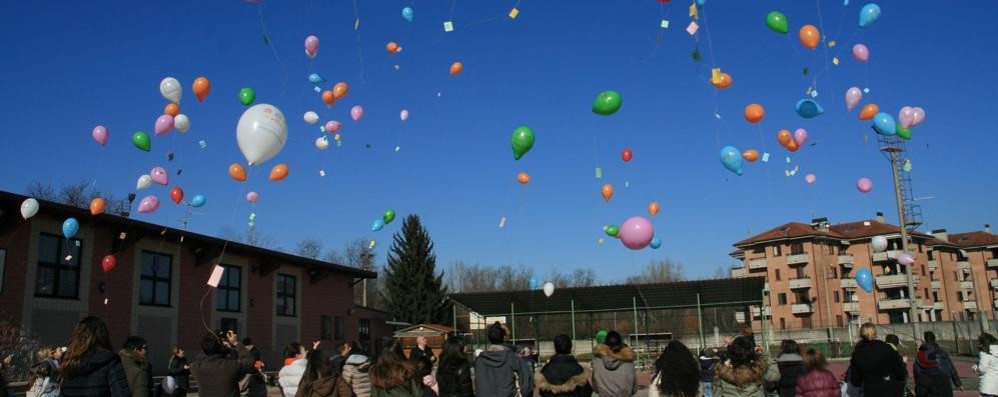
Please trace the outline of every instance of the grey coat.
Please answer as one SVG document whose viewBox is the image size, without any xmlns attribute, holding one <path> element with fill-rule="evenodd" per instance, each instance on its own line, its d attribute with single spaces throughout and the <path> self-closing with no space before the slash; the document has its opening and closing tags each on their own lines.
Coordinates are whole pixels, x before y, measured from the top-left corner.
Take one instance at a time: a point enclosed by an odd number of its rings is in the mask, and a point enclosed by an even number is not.
<svg viewBox="0 0 998 397">
<path fill-rule="evenodd" d="M 628 346 L 624 345 L 620 351 L 614 353 L 608 345 L 600 344 L 594 349 L 593 368 L 593 390 L 602 397 L 628 397 L 637 393 L 638 387 L 634 364 L 635 354 Z"/>
</svg>

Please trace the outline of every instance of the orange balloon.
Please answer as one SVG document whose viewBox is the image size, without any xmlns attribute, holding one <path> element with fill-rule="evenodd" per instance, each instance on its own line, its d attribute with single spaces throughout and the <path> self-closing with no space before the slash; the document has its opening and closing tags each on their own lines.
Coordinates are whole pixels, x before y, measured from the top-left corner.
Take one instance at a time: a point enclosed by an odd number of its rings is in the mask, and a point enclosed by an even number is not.
<svg viewBox="0 0 998 397">
<path fill-rule="evenodd" d="M 525 172 L 521 172 L 517 175 L 517 179 L 519 183 L 523 184 L 527 184 L 529 183 L 531 179 L 529 175 Z"/>
<path fill-rule="evenodd" d="M 648 211 L 651 216 L 655 216 L 659 213 L 660 209 L 660 207 L 658 203 L 654 201 L 653 201 L 649 203 L 648 207 Z"/>
<path fill-rule="evenodd" d="M 164 114 L 167 114 L 173 117 L 175 117 L 180 114 L 180 109 L 178 104 L 174 103 L 169 103 L 171 104 L 166 105 L 164 109 Z"/>
<path fill-rule="evenodd" d="M 610 184 L 604 184 L 601 188 L 601 194 L 605 201 L 605 202 L 609 202 L 612 197 L 614 193 L 614 189 L 612 185 Z"/>
<path fill-rule="evenodd" d="M 393 54 L 397 52 L 398 52 L 399 48 L 400 48 L 398 44 L 393 41 L 391 41 L 387 43 L 386 47 L 386 51 Z"/>
<path fill-rule="evenodd" d="M 744 160 L 748 161 L 749 162 L 754 162 L 759 159 L 759 154 L 757 150 L 753 149 L 749 149 L 745 151 L 744 151 L 742 155 Z"/>
<path fill-rule="evenodd" d="M 205 98 L 209 95 L 211 89 L 211 85 L 209 80 L 203 76 L 195 79 L 193 86 L 193 91 L 199 102 L 203 102 Z"/>
<path fill-rule="evenodd" d="M 763 119 L 765 115 L 764 108 L 760 105 L 756 103 L 752 103 L 746 107 L 744 111 L 744 115 L 745 119 L 751 123 L 757 123 Z"/>
<path fill-rule="evenodd" d="M 322 94 L 322 98 L 323 102 L 327 104 L 327 106 L 332 106 L 336 99 L 333 92 L 329 90 L 325 90 Z"/>
<path fill-rule="evenodd" d="M 236 163 L 232 163 L 229 167 L 228 172 L 230 176 L 235 180 L 240 182 L 244 182 L 247 180 L 247 176 L 245 168 L 240 164 Z"/>
<path fill-rule="evenodd" d="M 91 214 L 95 216 L 104 212 L 105 211 L 106 203 L 103 198 L 98 197 L 91 200 L 89 207 Z"/>
<path fill-rule="evenodd" d="M 450 70 L 450 75 L 454 76 L 462 72 L 463 68 L 463 66 L 461 62 L 455 62 L 451 65 Z"/>
<path fill-rule="evenodd" d="M 346 82 L 339 82 L 335 84 L 332 91 L 334 99 L 339 99 L 345 96 L 348 92 L 349 88 Z"/>
<path fill-rule="evenodd" d="M 795 152 L 798 150 L 798 146 L 796 142 L 797 141 L 791 140 L 786 147 L 790 152 Z"/>
<path fill-rule="evenodd" d="M 269 177 L 271 181 L 279 181 L 283 180 L 288 176 L 289 170 L 287 164 L 281 163 L 274 166 L 271 171 Z"/>
<path fill-rule="evenodd" d="M 731 76 L 727 73 L 721 72 L 718 79 L 710 81 L 714 86 L 719 89 L 725 89 L 731 86 L 733 80 Z"/>
<path fill-rule="evenodd" d="M 811 25 L 806 25 L 801 27 L 799 31 L 799 39 L 802 44 L 806 47 L 810 49 L 814 49 L 817 47 L 820 40 L 820 34 L 818 30 L 815 26 Z"/>
<path fill-rule="evenodd" d="M 873 118 L 879 111 L 878 105 L 871 103 L 864 106 L 861 110 L 859 115 L 859 119 L 864 121 L 873 119 Z"/>
<path fill-rule="evenodd" d="M 781 129 L 778 133 L 777 138 L 780 145 L 786 148 L 791 141 L 792 141 L 792 137 L 790 132 L 785 129 Z"/>
</svg>

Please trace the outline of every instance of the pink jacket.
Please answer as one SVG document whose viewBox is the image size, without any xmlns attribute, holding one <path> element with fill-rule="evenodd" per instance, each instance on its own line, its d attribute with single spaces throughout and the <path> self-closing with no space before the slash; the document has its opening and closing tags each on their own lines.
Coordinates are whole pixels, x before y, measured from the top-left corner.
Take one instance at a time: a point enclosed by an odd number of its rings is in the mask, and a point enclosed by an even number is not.
<svg viewBox="0 0 998 397">
<path fill-rule="evenodd" d="M 796 397 L 838 397 L 841 395 L 840 386 L 834 375 L 829 371 L 822 369 L 814 369 L 797 378 Z"/>
</svg>

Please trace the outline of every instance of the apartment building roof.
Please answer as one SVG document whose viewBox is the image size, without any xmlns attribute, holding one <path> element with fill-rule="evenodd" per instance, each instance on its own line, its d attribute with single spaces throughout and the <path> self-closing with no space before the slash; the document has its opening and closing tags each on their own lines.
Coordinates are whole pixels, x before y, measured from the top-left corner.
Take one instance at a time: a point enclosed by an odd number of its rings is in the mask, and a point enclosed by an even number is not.
<svg viewBox="0 0 998 397">
<path fill-rule="evenodd" d="M 808 237 L 823 237 L 844 240 L 851 240 L 869 238 L 874 236 L 895 234 L 899 232 L 898 226 L 880 222 L 876 220 L 864 220 L 853 222 L 831 225 L 826 228 L 821 228 L 807 224 L 796 222 L 790 222 L 735 243 L 734 246 L 741 248 L 764 242 L 793 239 Z M 918 232 L 911 232 L 912 236 L 928 240 L 932 240 L 933 236 Z"/>
</svg>

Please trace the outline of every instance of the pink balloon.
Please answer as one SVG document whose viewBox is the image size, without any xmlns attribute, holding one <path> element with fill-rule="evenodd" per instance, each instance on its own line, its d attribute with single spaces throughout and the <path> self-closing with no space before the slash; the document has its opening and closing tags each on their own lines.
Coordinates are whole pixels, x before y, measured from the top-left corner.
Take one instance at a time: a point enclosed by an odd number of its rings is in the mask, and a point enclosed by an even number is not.
<svg viewBox="0 0 998 397">
<path fill-rule="evenodd" d="M 862 91 L 857 87 L 852 87 L 847 90 L 845 97 L 847 109 L 850 111 L 857 106 L 862 98 Z"/>
<path fill-rule="evenodd" d="M 259 196 L 257 192 L 253 191 L 252 191 L 248 193 L 247 192 L 246 199 L 247 201 L 254 204 L 258 202 Z"/>
<path fill-rule="evenodd" d="M 402 121 L 406 121 L 409 117 L 409 113 L 406 109 L 402 109 L 400 113 L 400 118 Z"/>
<path fill-rule="evenodd" d="M 343 124 L 339 122 L 334 120 L 330 120 L 325 123 L 325 131 L 328 133 L 338 133 L 341 129 Z"/>
<path fill-rule="evenodd" d="M 169 181 L 169 177 L 166 170 L 162 167 L 156 167 L 151 170 L 150 175 L 151 180 L 155 183 L 162 185 L 167 185 Z"/>
<path fill-rule="evenodd" d="M 305 49 L 306 55 L 310 58 L 314 58 L 317 54 L 319 47 L 319 38 L 313 35 L 309 35 L 305 40 Z"/>
<path fill-rule="evenodd" d="M 913 110 L 913 118 L 911 126 L 914 127 L 922 123 L 926 117 L 924 109 L 920 107 L 915 107 Z"/>
<path fill-rule="evenodd" d="M 805 177 L 805 182 L 808 184 L 814 184 L 816 181 L 816 176 L 813 174 L 807 174 Z"/>
<path fill-rule="evenodd" d="M 650 221 L 640 216 L 630 217 L 620 228 L 619 236 L 623 244 L 628 248 L 634 250 L 638 250 L 647 246 L 651 241 L 654 236 L 654 230 Z"/>
<path fill-rule="evenodd" d="M 803 128 L 799 128 L 795 130 L 795 131 L 793 136 L 794 140 L 798 147 L 803 147 L 807 139 L 808 135 L 807 131 Z"/>
<path fill-rule="evenodd" d="M 914 109 L 908 106 L 903 106 L 899 112 L 898 116 L 898 120 L 903 128 L 911 128 L 914 118 Z"/>
<path fill-rule="evenodd" d="M 867 63 L 869 56 L 869 50 L 864 44 L 858 43 L 853 46 L 852 50 L 852 54 L 855 59 L 863 63 Z"/>
<path fill-rule="evenodd" d="M 350 111 L 351 117 L 355 122 L 360 120 L 363 116 L 364 112 L 363 108 L 359 105 L 356 105 L 352 107 Z"/>
<path fill-rule="evenodd" d="M 907 252 L 903 252 L 899 254 L 897 258 L 897 262 L 903 265 L 911 265 L 915 262 L 915 258 L 909 253 Z"/>
<path fill-rule="evenodd" d="M 160 200 L 155 196 L 151 195 L 143 198 L 139 204 L 138 213 L 150 213 L 154 212 L 158 209 L 160 205 Z"/>
<path fill-rule="evenodd" d="M 102 125 L 98 125 L 93 129 L 92 133 L 92 137 L 97 143 L 101 145 L 105 145 L 108 139 L 109 135 L 107 129 Z"/>
<path fill-rule="evenodd" d="M 864 177 L 857 180 L 856 186 L 859 191 L 863 193 L 867 193 L 871 191 L 873 186 L 873 181 L 868 178 Z"/>
<path fill-rule="evenodd" d="M 154 131 L 156 136 L 161 136 L 166 134 L 174 128 L 174 117 L 167 114 L 163 114 L 156 119 L 155 124 Z"/>
</svg>

